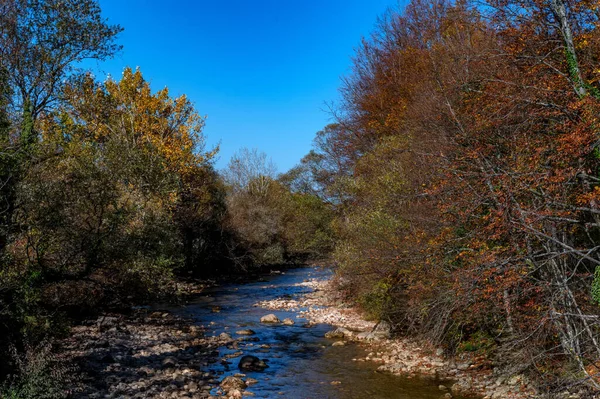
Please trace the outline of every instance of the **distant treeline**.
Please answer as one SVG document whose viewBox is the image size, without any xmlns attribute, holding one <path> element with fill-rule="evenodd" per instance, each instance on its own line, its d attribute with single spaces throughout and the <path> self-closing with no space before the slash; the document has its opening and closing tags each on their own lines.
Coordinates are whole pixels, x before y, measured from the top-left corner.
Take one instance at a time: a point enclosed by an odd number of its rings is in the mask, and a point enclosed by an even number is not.
<svg viewBox="0 0 600 399">
<path fill-rule="evenodd" d="M 600 388 L 600 117 L 600 14 L 597 2 L 582 0 L 494 0 L 474 1 L 414 0 L 402 11 L 389 11 L 355 53 L 353 71 L 341 86 L 342 101 L 334 110 L 336 122 L 317 134 L 313 151 L 285 177 L 295 191 L 318 196 L 336 208 L 335 231 L 337 238 L 334 253 L 340 287 L 375 317 L 388 319 L 399 333 L 421 336 L 445 345 L 448 351 L 488 356 L 513 373 L 525 372 L 539 382 L 542 392 Z"/>
<path fill-rule="evenodd" d="M 331 228 L 332 208 L 316 195 L 292 191 L 278 179 L 266 156 L 258 151 L 243 149 L 233 159 L 225 173 L 219 174 L 212 165 L 219 148 L 206 149 L 202 132 L 204 121 L 187 97 L 172 98 L 167 88 L 154 92 L 139 70 L 125 69 L 121 78 L 99 81 L 89 72 L 77 69 L 83 59 L 105 60 L 121 50 L 117 40 L 121 27 L 109 24 L 102 16 L 96 0 L 4 0 L 0 5 L 0 397 L 57 397 L 62 392 L 52 375 L 52 364 L 35 356 L 47 354 L 37 346 L 64 331 L 66 320 L 160 296 L 174 296 L 176 276 L 201 277 L 243 272 L 265 265 L 301 262 L 327 254 L 332 246 Z M 1 384 L 9 372 L 17 376 Z"/>
</svg>

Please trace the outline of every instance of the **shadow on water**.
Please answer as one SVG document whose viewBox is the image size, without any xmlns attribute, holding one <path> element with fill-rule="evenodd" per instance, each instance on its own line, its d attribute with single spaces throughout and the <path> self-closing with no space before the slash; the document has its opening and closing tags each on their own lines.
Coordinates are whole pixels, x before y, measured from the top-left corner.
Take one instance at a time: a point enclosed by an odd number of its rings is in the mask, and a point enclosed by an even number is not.
<svg viewBox="0 0 600 399">
<path fill-rule="evenodd" d="M 207 328 L 207 335 L 227 332 L 235 339 L 241 337 L 234 332 L 241 329 L 252 329 L 257 333 L 221 350 L 219 355 L 226 360 L 210 365 L 207 370 L 223 376 L 239 373 L 237 366 L 240 356 L 253 355 L 265 360 L 269 366 L 264 372 L 246 372 L 246 376 L 260 381 L 247 389 L 259 397 L 361 399 L 365 398 L 382 399 L 439 399 L 443 394 L 438 387 L 440 382 L 428 379 L 409 379 L 375 371 L 378 365 L 367 362 L 356 362 L 351 359 L 365 356 L 364 350 L 359 345 L 331 346 L 331 341 L 324 338 L 324 334 L 332 329 L 330 325 L 321 324 L 305 327 L 306 320 L 296 317 L 298 312 L 286 311 L 272 311 L 253 306 L 256 302 L 283 297 L 295 299 L 311 289 L 297 284 L 309 278 L 325 278 L 332 272 L 319 268 L 301 268 L 288 271 L 284 274 L 264 277 L 259 281 L 219 286 L 206 291 L 191 303 L 177 311 L 181 314 L 191 317 Z M 292 326 L 260 324 L 259 318 L 268 313 L 275 313 L 280 319 L 291 318 L 297 323 Z"/>
</svg>

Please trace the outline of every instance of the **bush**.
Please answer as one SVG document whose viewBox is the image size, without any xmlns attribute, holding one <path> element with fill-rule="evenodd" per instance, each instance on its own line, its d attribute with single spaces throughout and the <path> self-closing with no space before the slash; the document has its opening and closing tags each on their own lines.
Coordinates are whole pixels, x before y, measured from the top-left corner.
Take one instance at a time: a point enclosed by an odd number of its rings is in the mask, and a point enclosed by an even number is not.
<svg viewBox="0 0 600 399">
<path fill-rule="evenodd" d="M 43 340 L 38 344 L 34 345 L 26 344 L 23 352 L 19 353 L 13 346 L 12 351 L 12 359 L 16 367 L 16 374 L 12 375 L 0 390 L 0 398 L 5 399 L 52 399 L 67 398 L 67 393 L 65 386 L 69 370 L 58 362 L 52 353 L 52 347 L 48 340 Z"/>
</svg>

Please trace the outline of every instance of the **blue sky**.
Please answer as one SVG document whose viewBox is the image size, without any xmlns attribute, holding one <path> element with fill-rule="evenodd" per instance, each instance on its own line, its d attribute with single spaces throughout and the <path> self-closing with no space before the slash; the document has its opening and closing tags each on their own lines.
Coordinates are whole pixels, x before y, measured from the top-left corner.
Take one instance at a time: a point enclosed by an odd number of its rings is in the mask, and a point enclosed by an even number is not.
<svg viewBox="0 0 600 399">
<path fill-rule="evenodd" d="M 93 65 L 97 78 L 102 80 L 107 73 L 118 78 L 125 66 L 139 67 L 155 90 L 168 86 L 172 95 L 187 94 L 200 113 L 207 116 L 205 132 L 209 146 L 221 144 L 217 168 L 224 167 L 233 153 L 241 147 L 257 148 L 267 153 L 282 172 L 293 166 L 310 150 L 314 134 L 331 121 L 325 104 L 337 100 L 341 76 L 349 73 L 353 52 L 363 36 L 368 36 L 380 15 L 388 8 L 397 6 L 397 0 L 257 0 L 253 1 L 193 0 L 98 0 L 104 16 L 125 28 L 118 40 L 125 47 L 120 55 L 111 60 Z"/>
</svg>

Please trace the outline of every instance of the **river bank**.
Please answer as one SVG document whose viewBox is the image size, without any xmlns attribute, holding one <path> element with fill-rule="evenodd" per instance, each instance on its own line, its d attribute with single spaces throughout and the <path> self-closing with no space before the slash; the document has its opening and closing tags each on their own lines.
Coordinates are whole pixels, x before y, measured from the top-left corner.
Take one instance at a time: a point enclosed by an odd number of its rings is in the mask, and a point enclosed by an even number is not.
<svg viewBox="0 0 600 399">
<path fill-rule="evenodd" d="M 471 395 L 489 399 L 521 399 L 539 397 L 523 375 L 502 376 L 484 359 L 465 356 L 454 359 L 445 357 L 441 349 L 410 340 L 389 338 L 389 326 L 365 320 L 357 310 L 337 297 L 331 283 L 331 271 L 313 267 L 265 275 L 250 281 L 199 286 L 190 283 L 186 290 L 191 292 L 186 303 L 137 307 L 128 314 L 108 314 L 73 327 L 70 336 L 61 343 L 61 357 L 66 363 L 79 365 L 71 380 L 71 396 L 75 398 L 170 398 L 205 399 L 215 397 L 239 398 L 243 396 L 299 398 L 322 398 L 433 399 L 464 398 Z M 238 363 L 246 356 L 254 357 L 269 367 L 242 371 Z M 273 323 L 264 322 L 268 313 L 273 313 Z"/>
<path fill-rule="evenodd" d="M 61 360 L 65 363 L 77 365 L 77 372 L 70 377 L 70 398 L 168 398 L 175 397 L 179 398 L 202 399 L 210 396 L 209 392 L 218 381 L 213 374 L 201 370 L 210 364 L 217 361 L 218 348 L 228 342 L 221 337 L 205 336 L 203 328 L 193 324 L 190 320 L 176 316 L 168 312 L 154 312 L 144 308 L 134 310 L 132 315 L 116 314 L 104 315 L 95 320 L 91 320 L 72 328 L 70 336 L 60 343 Z"/>
<path fill-rule="evenodd" d="M 335 294 L 336 290 L 329 279 L 310 279 L 299 284 L 313 290 L 296 299 L 277 298 L 273 300 L 260 302 L 255 305 L 272 310 L 298 310 L 298 316 L 306 319 L 313 323 L 325 323 L 338 327 L 326 335 L 333 341 L 331 345 L 343 345 L 347 342 L 357 342 L 368 350 L 367 356 L 352 359 L 357 362 L 370 362 L 379 364 L 378 370 L 411 378 L 422 376 L 434 377 L 443 381 L 455 381 L 441 397 L 449 398 L 461 394 L 477 395 L 486 399 L 526 399 L 540 397 L 524 375 L 505 376 L 493 368 L 485 359 L 467 355 L 457 358 L 445 358 L 443 350 L 424 343 L 406 339 L 389 337 L 389 327 L 384 323 L 377 324 L 366 320 L 357 309 L 344 302 Z M 440 385 L 440 391 L 446 391 L 447 385 Z M 576 394 L 569 398 L 579 398 Z"/>
</svg>

